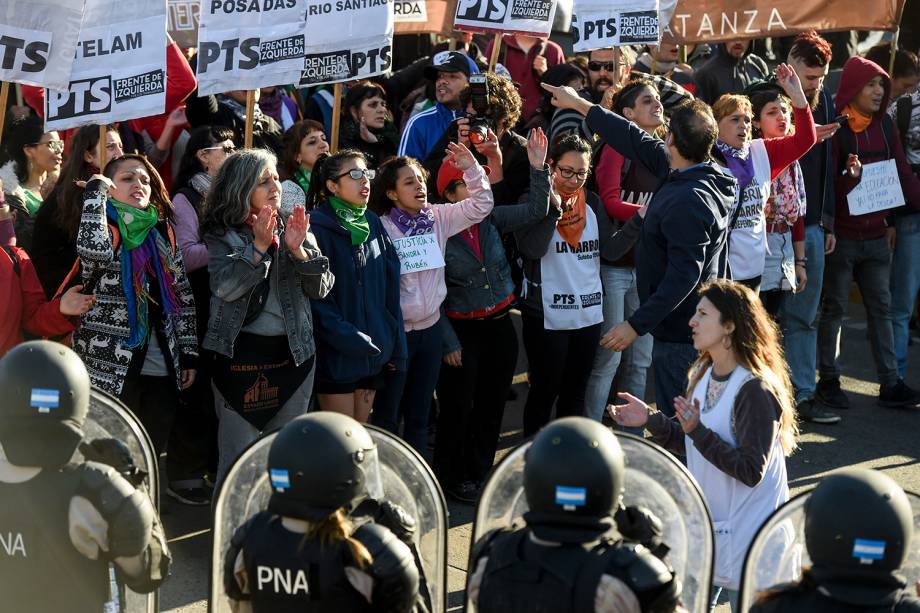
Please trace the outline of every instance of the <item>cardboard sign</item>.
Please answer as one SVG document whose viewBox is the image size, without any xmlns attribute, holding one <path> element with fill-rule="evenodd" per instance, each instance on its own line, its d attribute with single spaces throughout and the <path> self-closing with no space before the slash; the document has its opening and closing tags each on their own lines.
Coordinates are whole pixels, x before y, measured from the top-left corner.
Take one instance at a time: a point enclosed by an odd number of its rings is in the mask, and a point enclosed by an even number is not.
<svg viewBox="0 0 920 613">
<path fill-rule="evenodd" d="M 251 90 L 270 86 L 291 84 L 298 80 L 304 62 L 306 0 L 201 0 L 199 17 L 197 74 L 200 96 L 234 90 Z"/>
<path fill-rule="evenodd" d="M 166 6 L 161 0 L 87 0 L 85 27 L 81 30 L 69 87 L 64 91 L 47 90 L 45 94 L 45 129 L 49 131 L 73 128 L 89 124 L 105 124 L 164 113 L 165 107 L 166 71 Z"/>
<path fill-rule="evenodd" d="M 3 60 L 0 64 L 0 80 L 61 90 L 68 87 L 73 66 L 77 42 L 84 16 L 85 0 L 0 0 L 0 50 Z"/>
<path fill-rule="evenodd" d="M 392 241 L 400 260 L 400 275 L 445 267 L 445 261 L 436 237 L 434 233 L 430 233 L 393 239 Z"/>
<path fill-rule="evenodd" d="M 393 0 L 394 14 L 394 23 L 425 23 L 428 21 L 426 0 Z"/>
<path fill-rule="evenodd" d="M 307 44 L 299 81 L 300 87 L 367 78 L 387 72 L 392 63 L 391 53 L 394 28 L 394 6 L 386 0 L 307 0 L 306 38 Z"/>
<path fill-rule="evenodd" d="M 582 0 L 575 3 L 571 29 L 574 39 L 573 49 L 577 52 L 582 52 L 622 45 L 643 44 L 657 44 L 660 39 L 659 14 L 658 0 L 616 0 L 602 4 L 595 0 Z"/>
<path fill-rule="evenodd" d="M 850 215 L 857 216 L 903 206 L 905 201 L 897 169 L 896 161 L 893 159 L 884 161 L 867 164 L 863 166 L 860 182 L 848 193 L 847 198 Z"/>
<path fill-rule="evenodd" d="M 482 32 L 522 33 L 537 36 L 548 36 L 551 30 L 556 8 L 556 0 L 458 0 L 454 23 L 455 29 Z"/>
<path fill-rule="evenodd" d="M 178 45 L 183 48 L 196 47 L 199 21 L 200 7 L 199 0 L 167 0 L 168 33 Z"/>
<path fill-rule="evenodd" d="M 394 34 L 435 33 L 450 36 L 453 31 L 453 19 L 456 9 L 456 0 L 394 0 Z M 425 16 L 424 21 L 419 17 L 419 13 Z"/>
</svg>

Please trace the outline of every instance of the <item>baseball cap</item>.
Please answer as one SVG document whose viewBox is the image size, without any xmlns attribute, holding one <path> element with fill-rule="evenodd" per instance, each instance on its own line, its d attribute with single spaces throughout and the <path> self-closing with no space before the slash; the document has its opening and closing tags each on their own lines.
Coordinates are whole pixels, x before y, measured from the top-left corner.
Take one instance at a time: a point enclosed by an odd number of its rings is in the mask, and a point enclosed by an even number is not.
<svg viewBox="0 0 920 613">
<path fill-rule="evenodd" d="M 448 160 L 444 160 L 442 163 L 437 175 L 436 186 L 440 196 L 446 198 L 445 191 L 453 182 L 463 180 L 463 171 L 455 166 Z M 488 166 L 482 166 L 487 177 L 490 174 L 491 170 Z"/>
<path fill-rule="evenodd" d="M 454 51 L 448 51 L 435 54 L 432 60 L 432 66 L 426 67 L 424 71 L 425 78 L 433 81 L 436 80 L 439 72 L 461 72 L 468 77 L 472 74 L 479 74 L 479 69 L 473 60 L 464 54 Z"/>
</svg>

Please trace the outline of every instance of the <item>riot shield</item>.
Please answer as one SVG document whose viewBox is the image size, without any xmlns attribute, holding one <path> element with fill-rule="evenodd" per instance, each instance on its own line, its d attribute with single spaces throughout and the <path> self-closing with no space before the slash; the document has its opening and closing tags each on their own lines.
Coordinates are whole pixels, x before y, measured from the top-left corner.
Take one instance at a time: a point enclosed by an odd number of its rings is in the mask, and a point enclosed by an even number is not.
<svg viewBox="0 0 920 613">
<path fill-rule="evenodd" d="M 804 532 L 805 518 L 805 505 L 812 492 L 805 492 L 792 498 L 772 514 L 756 534 L 746 556 L 740 588 L 739 601 L 740 611 L 747 612 L 756 601 L 760 593 L 785 583 L 797 582 L 801 577 L 803 569 L 808 568 L 811 563 L 806 549 Z M 900 572 L 907 579 L 909 589 L 920 577 L 920 500 L 920 496 L 906 491 L 913 513 L 915 537 L 906 562 Z"/>
<path fill-rule="evenodd" d="M 446 611 L 447 585 L 447 541 L 448 527 L 446 501 L 432 471 L 419 454 L 401 439 L 381 429 L 364 424 L 376 444 L 384 499 L 400 506 L 417 521 L 415 549 L 421 559 L 431 597 L 434 612 Z M 214 508 L 213 538 L 211 564 L 210 609 L 211 613 L 231 613 L 230 602 L 223 583 L 223 565 L 230 542 L 237 529 L 251 517 L 266 508 L 271 492 L 267 467 L 268 453 L 276 433 L 272 433 L 258 440 L 244 451 L 229 470 L 218 491 Z"/>
<path fill-rule="evenodd" d="M 118 400 L 104 392 L 93 388 L 91 392 L 90 407 L 84 427 L 84 442 L 88 443 L 99 439 L 114 439 L 124 444 L 130 453 L 133 464 L 140 471 L 138 475 L 144 474 L 143 483 L 149 493 L 155 508 L 158 506 L 159 494 L 158 469 L 155 451 L 147 433 L 136 416 Z M 126 613 L 156 613 L 158 609 L 158 593 L 138 594 L 124 586 L 120 586 L 122 608 L 115 608 L 117 603 L 112 603 L 112 610 L 120 610 Z M 78 448 L 73 461 L 80 462 L 86 459 Z"/>
<path fill-rule="evenodd" d="M 647 507 L 662 521 L 664 529 L 663 540 L 670 550 L 666 558 L 682 582 L 682 602 L 689 611 L 708 611 L 713 568 L 714 544 L 711 518 L 698 485 L 684 466 L 673 456 L 660 447 L 635 435 L 617 432 L 616 436 L 623 449 L 627 468 L 624 501 L 627 506 L 640 505 Z M 516 522 L 523 524 L 522 516 L 528 509 L 523 489 L 524 458 L 531 442 L 525 442 L 513 451 L 498 464 L 484 487 L 477 506 L 473 537 L 474 544 L 489 530 L 508 527 Z M 470 560 L 468 568 L 472 569 L 474 562 Z"/>
</svg>

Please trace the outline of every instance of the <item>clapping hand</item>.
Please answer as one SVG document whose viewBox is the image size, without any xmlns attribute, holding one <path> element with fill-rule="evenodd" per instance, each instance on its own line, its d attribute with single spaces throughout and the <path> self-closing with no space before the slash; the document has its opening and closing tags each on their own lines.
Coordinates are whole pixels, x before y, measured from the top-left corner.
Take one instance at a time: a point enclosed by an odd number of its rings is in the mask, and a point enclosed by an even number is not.
<svg viewBox="0 0 920 613">
<path fill-rule="evenodd" d="M 254 242 L 255 248 L 264 253 L 273 242 L 274 232 L 277 225 L 277 211 L 267 205 L 260 210 L 258 214 L 251 214 L 250 219 L 255 239 Z"/>
<path fill-rule="evenodd" d="M 527 149 L 527 154 L 531 167 L 540 170 L 544 168 L 548 146 L 548 141 L 542 129 L 539 127 L 531 130 L 528 136 Z"/>
<path fill-rule="evenodd" d="M 700 405 L 699 401 L 694 399 L 692 403 L 682 396 L 674 397 L 674 406 L 677 418 L 685 434 L 689 434 L 694 431 L 700 422 Z"/>
<path fill-rule="evenodd" d="M 302 246 L 309 228 L 309 216 L 306 215 L 305 208 L 301 205 L 296 205 L 288 219 L 283 233 L 285 244 L 288 250 L 294 258 L 303 261 L 308 260 L 308 255 Z"/>
</svg>

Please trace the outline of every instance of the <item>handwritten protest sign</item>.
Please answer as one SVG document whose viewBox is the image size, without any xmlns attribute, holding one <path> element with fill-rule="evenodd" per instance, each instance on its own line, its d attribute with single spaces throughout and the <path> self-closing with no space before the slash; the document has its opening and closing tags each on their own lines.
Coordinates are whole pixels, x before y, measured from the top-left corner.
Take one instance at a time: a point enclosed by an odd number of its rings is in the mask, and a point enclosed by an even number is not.
<svg viewBox="0 0 920 613">
<path fill-rule="evenodd" d="M 306 0 L 201 0 L 199 16 L 197 77 L 199 82 L 199 96 L 233 90 L 252 90 L 264 87 L 297 82 L 303 68 Z"/>
<path fill-rule="evenodd" d="M 393 239 L 392 242 L 400 259 L 400 275 L 405 274 L 444 267 L 445 261 L 436 237 L 434 233 L 430 233 Z"/>
<path fill-rule="evenodd" d="M 905 198 L 902 190 L 895 160 L 891 159 L 884 161 L 867 164 L 862 167 L 862 172 L 859 184 L 848 193 L 847 198 L 850 215 L 854 216 L 861 215 L 898 207 L 905 204 Z"/>
<path fill-rule="evenodd" d="M 454 27 L 458 30 L 522 33 L 537 36 L 549 36 L 552 27 L 556 6 L 556 0 L 458 0 L 456 13 L 454 19 Z"/>
<path fill-rule="evenodd" d="M 89 124 L 103 124 L 164 113 L 165 107 L 166 66 L 166 5 L 160 0 L 87 0 L 84 26 L 80 33 L 69 86 L 64 90 L 47 90 L 45 96 L 45 130 L 61 130 Z"/>
<path fill-rule="evenodd" d="M 581 52 L 623 45 L 642 44 L 658 44 L 660 36 L 658 0 L 610 0 L 603 2 L 596 0 L 575 0 L 571 29 L 574 39 L 574 51 Z"/>
</svg>

